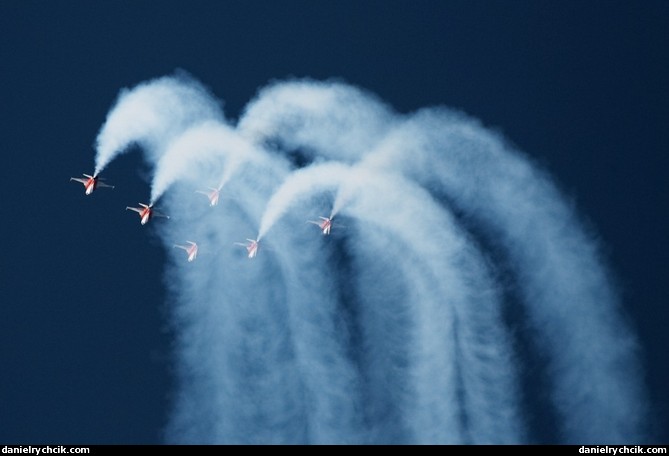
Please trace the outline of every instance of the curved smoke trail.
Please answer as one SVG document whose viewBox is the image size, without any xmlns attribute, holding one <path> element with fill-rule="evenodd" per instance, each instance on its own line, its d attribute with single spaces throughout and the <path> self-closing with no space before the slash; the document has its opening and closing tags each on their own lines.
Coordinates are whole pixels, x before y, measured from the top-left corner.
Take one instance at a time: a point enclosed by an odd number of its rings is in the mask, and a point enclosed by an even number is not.
<svg viewBox="0 0 669 456">
<path fill-rule="evenodd" d="M 179 389 L 167 432 L 168 441 L 199 443 L 508 443 L 530 441 L 627 443 L 643 439 L 644 394 L 637 376 L 636 342 L 619 314 L 620 305 L 595 246 L 548 177 L 501 139 L 463 115 L 438 107 L 402 117 L 371 95 L 345 84 L 301 81 L 272 84 L 249 104 L 236 126 L 226 123 L 215 101 L 194 80 L 162 78 L 123 93 L 99 135 L 97 172 L 131 143 L 141 144 L 154 166 L 152 203 L 161 197 L 177 217 L 158 227 L 167 247 L 186 238 L 199 242 L 201 257 L 189 264 L 175 249 L 167 273 L 174 314 Z M 530 417 L 546 406 L 554 410 L 556 431 L 551 437 L 537 436 Z M 237 197 L 210 208 L 193 190 L 224 187 Z M 240 245 L 246 238 L 258 240 L 258 257 L 250 261 Z M 332 235 L 325 236 L 307 220 L 332 219 Z M 523 356 L 522 344 L 529 344 L 545 362 L 534 364 Z M 529 372 L 540 370 L 542 381 L 532 389 L 524 388 Z M 550 404 L 531 395 L 550 395 Z"/>
<path fill-rule="evenodd" d="M 298 149 L 309 158 L 314 158 L 322 155 L 350 162 L 355 162 L 378 141 L 384 137 L 394 124 L 394 117 L 389 109 L 380 101 L 358 89 L 347 85 L 305 80 L 274 84 L 262 90 L 257 98 L 248 105 L 238 124 L 241 133 L 258 142 L 262 142 L 268 139 L 280 140 L 279 146 L 284 150 L 289 151 Z M 347 132 L 343 135 L 333 135 L 332 131 Z"/>
<path fill-rule="evenodd" d="M 246 162 L 259 162 L 268 159 L 259 153 L 254 146 L 237 133 L 233 128 L 222 122 L 218 121 L 208 120 L 195 125 L 184 131 L 166 147 L 164 154 L 157 162 L 151 192 L 151 201 L 156 202 L 170 186 L 179 181 L 189 180 L 202 186 L 214 187 L 220 190 L 233 176 L 239 167 Z"/>
<path fill-rule="evenodd" d="M 475 224 L 483 237 L 500 249 L 508 260 L 537 346 L 547 353 L 553 402 L 561 418 L 563 437 L 569 443 L 610 440 L 631 441 L 642 433 L 643 404 L 635 340 L 618 313 L 620 304 L 598 255 L 596 242 L 582 230 L 574 213 L 545 174 L 530 165 L 528 161 L 508 148 L 502 140 L 465 117 L 442 109 L 420 111 L 386 139 L 378 149 L 367 157 L 366 164 L 389 170 L 400 168 L 407 174 L 448 201 Z M 403 153 L 408 149 L 414 152 L 409 161 Z"/>
<path fill-rule="evenodd" d="M 187 128 L 206 119 L 222 119 L 222 113 L 217 103 L 205 88 L 185 73 L 182 72 L 176 76 L 159 78 L 139 85 L 131 90 L 126 89 L 121 92 L 99 133 L 96 142 L 95 175 L 99 174 L 111 161 L 133 144 L 138 144 L 148 153 L 152 154 L 151 161 L 156 160 L 164 150 L 165 146 Z"/>
</svg>

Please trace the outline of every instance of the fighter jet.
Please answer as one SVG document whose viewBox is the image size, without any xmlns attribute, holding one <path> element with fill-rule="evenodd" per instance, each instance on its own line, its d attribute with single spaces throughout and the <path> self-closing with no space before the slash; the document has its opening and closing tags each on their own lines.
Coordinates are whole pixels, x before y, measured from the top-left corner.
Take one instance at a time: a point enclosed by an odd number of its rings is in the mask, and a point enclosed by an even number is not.
<svg viewBox="0 0 669 456">
<path fill-rule="evenodd" d="M 153 209 L 153 205 L 148 205 L 141 203 L 138 204 L 142 207 L 126 207 L 126 210 L 130 210 L 134 211 L 138 213 L 140 217 L 140 224 L 145 225 L 153 216 L 169 218 L 167 215 L 160 213 Z"/>
<path fill-rule="evenodd" d="M 310 220 L 306 222 L 317 225 L 321 230 L 324 236 L 325 235 L 329 235 L 332 227 L 332 218 L 330 217 L 324 217 L 320 216 L 321 221 L 314 221 Z"/>
<path fill-rule="evenodd" d="M 237 245 L 242 246 L 246 248 L 248 254 L 248 258 L 251 259 L 255 258 L 257 254 L 259 245 L 258 246 L 259 241 L 257 240 L 249 239 L 247 238 L 248 243 L 235 243 L 235 245 Z"/>
<path fill-rule="evenodd" d="M 103 182 L 104 179 L 99 177 L 96 175 L 90 176 L 92 175 L 84 174 L 85 178 L 81 178 L 71 177 L 69 181 L 75 181 L 79 182 L 83 184 L 85 188 L 85 194 L 89 195 L 98 188 L 104 187 L 113 189 L 114 187 Z"/>
<path fill-rule="evenodd" d="M 179 248 L 185 250 L 187 254 L 187 261 L 190 262 L 194 261 L 196 259 L 198 251 L 198 246 L 195 242 L 191 241 L 185 241 L 190 245 L 180 245 L 176 244 L 175 243 L 174 248 Z"/>
<path fill-rule="evenodd" d="M 222 185 L 216 188 L 210 187 L 209 186 L 208 191 L 201 190 L 197 190 L 196 193 L 199 193 L 205 195 L 209 199 L 210 205 L 212 207 L 217 205 L 219 201 L 220 193 L 221 187 L 222 189 Z"/>
</svg>

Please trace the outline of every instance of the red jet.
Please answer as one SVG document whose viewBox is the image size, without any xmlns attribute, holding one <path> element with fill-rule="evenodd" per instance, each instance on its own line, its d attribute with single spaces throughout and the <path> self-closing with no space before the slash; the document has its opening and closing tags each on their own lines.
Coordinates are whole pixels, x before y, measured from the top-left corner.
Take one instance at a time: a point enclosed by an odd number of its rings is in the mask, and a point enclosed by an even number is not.
<svg viewBox="0 0 669 456">
<path fill-rule="evenodd" d="M 259 245 L 258 244 L 259 241 L 246 238 L 247 242 L 248 243 L 236 243 L 234 244 L 242 246 L 246 248 L 248 254 L 248 258 L 251 259 L 255 258 L 257 254 Z"/>
<path fill-rule="evenodd" d="M 79 178 L 71 177 L 70 181 L 75 181 L 79 182 L 83 184 L 85 188 L 85 194 L 90 195 L 95 189 L 104 187 L 109 188 L 114 188 L 114 186 L 101 182 L 105 179 L 100 178 L 95 175 L 92 176 L 87 174 L 83 174 L 84 178 Z"/>
<path fill-rule="evenodd" d="M 309 220 L 308 223 L 311 223 L 317 225 L 321 230 L 324 236 L 325 235 L 329 235 L 332 227 L 332 218 L 326 217 L 321 217 L 323 216 L 319 217 L 322 221 L 313 221 Z"/>
<path fill-rule="evenodd" d="M 187 261 L 190 262 L 194 261 L 196 259 L 198 251 L 198 247 L 196 243 L 192 241 L 185 241 L 190 245 L 180 245 L 176 244 L 175 243 L 174 248 L 179 248 L 186 251 L 187 255 Z"/>
<path fill-rule="evenodd" d="M 126 207 L 126 210 L 131 210 L 139 213 L 140 219 L 140 223 L 144 226 L 153 216 L 169 218 L 169 216 L 158 212 L 153 209 L 153 205 L 148 205 L 141 203 L 138 204 L 142 207 Z"/>
<path fill-rule="evenodd" d="M 219 201 L 220 191 L 222 187 L 222 186 L 217 187 L 219 188 L 209 188 L 209 191 L 198 190 L 195 192 L 205 195 L 209 199 L 210 205 L 211 206 L 215 206 L 217 205 Z"/>
</svg>

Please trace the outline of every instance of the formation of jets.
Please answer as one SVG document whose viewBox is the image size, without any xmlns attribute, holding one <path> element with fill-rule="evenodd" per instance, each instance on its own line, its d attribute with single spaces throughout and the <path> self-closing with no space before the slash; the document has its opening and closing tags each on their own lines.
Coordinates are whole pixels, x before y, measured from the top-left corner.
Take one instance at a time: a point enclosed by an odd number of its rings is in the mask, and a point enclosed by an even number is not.
<svg viewBox="0 0 669 456">
<path fill-rule="evenodd" d="M 113 188 L 115 187 L 104 182 L 104 178 L 99 177 L 96 172 L 94 175 L 83 174 L 84 178 L 71 177 L 69 181 L 76 181 L 82 183 L 85 188 L 85 194 L 89 195 L 98 188 Z M 138 213 L 140 218 L 141 225 L 145 225 L 154 217 L 161 217 L 168 218 L 170 217 L 155 210 L 152 204 L 139 203 L 139 207 L 126 207 L 126 210 L 130 210 Z M 187 261 L 191 262 L 196 259 L 198 252 L 198 246 L 196 242 L 192 241 L 186 241 L 187 245 L 174 244 L 174 248 L 178 248 L 184 250 L 187 255 Z M 246 249 L 248 258 L 252 259 L 256 257 L 259 249 L 259 239 L 246 239 L 247 243 L 234 243 Z M 321 217 L 319 221 L 308 220 L 308 223 L 317 225 L 324 235 L 330 235 L 333 224 L 332 217 Z M 197 192 L 206 195 L 211 206 L 216 206 L 219 201 L 221 186 L 214 188 L 210 187 L 207 191 L 198 190 Z"/>
</svg>

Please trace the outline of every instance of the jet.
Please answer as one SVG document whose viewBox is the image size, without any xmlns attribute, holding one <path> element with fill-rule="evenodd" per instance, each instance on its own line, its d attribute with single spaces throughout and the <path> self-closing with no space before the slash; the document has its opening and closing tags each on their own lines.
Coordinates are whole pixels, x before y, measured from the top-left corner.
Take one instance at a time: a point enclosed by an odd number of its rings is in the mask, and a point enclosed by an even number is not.
<svg viewBox="0 0 669 456">
<path fill-rule="evenodd" d="M 140 219 L 140 224 L 144 225 L 153 217 L 155 216 L 169 218 L 169 216 L 162 214 L 158 212 L 153 209 L 153 205 L 148 205 L 141 203 L 138 204 L 142 207 L 126 207 L 126 210 L 131 210 L 139 213 Z"/>
<path fill-rule="evenodd" d="M 212 207 L 217 205 L 219 201 L 220 191 L 222 187 L 221 185 L 217 188 L 208 187 L 208 191 L 201 190 L 197 190 L 196 193 L 199 193 L 205 195 L 209 199 L 210 205 Z"/>
<path fill-rule="evenodd" d="M 329 235 L 332 227 L 332 218 L 330 217 L 324 217 L 320 216 L 321 221 L 312 221 L 310 220 L 306 222 L 311 223 L 317 225 L 321 230 L 324 236 L 325 235 Z"/>
<path fill-rule="evenodd" d="M 255 258 L 257 254 L 259 245 L 258 246 L 259 241 L 257 240 L 249 239 L 247 238 L 248 243 L 235 243 L 235 245 L 239 245 L 245 247 L 247 251 L 248 255 L 248 258 L 251 259 Z"/>
<path fill-rule="evenodd" d="M 187 261 L 190 262 L 194 261 L 196 259 L 198 251 L 198 246 L 195 242 L 191 241 L 186 241 L 186 242 L 191 245 L 180 245 L 176 244 L 172 247 L 177 248 L 179 248 L 185 250 L 187 254 Z"/>
<path fill-rule="evenodd" d="M 114 188 L 114 186 L 101 182 L 105 179 L 99 177 L 96 175 L 90 176 L 92 175 L 84 174 L 85 178 L 79 178 L 71 177 L 69 181 L 75 181 L 79 182 L 83 184 L 85 188 L 85 194 L 90 195 L 95 189 L 104 187 L 109 188 Z"/>
</svg>

